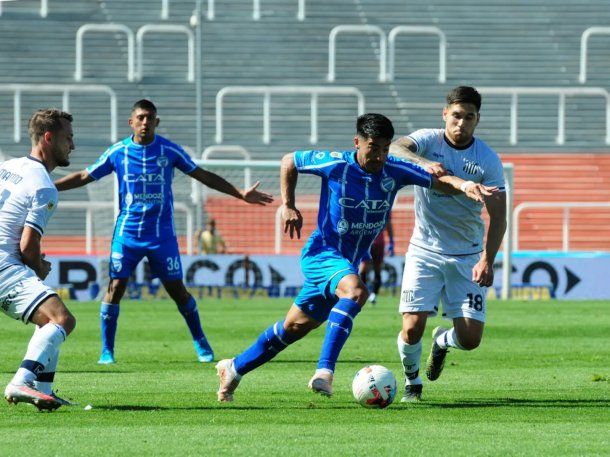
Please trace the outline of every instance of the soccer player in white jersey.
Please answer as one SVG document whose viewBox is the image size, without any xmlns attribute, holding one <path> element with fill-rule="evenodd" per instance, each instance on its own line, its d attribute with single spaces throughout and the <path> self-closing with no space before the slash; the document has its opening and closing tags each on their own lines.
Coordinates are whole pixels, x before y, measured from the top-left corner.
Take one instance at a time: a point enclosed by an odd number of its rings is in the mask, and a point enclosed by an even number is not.
<svg viewBox="0 0 610 457">
<path fill-rule="evenodd" d="M 173 215 L 172 177 L 176 168 L 205 185 L 249 203 L 263 205 L 272 201 L 272 196 L 257 190 L 258 182 L 246 190 L 238 189 L 221 177 L 197 166 L 181 146 L 155 133 L 160 121 L 155 105 L 150 100 L 142 99 L 133 104 L 129 124 L 134 134 L 107 149 L 94 164 L 81 171 L 73 173 L 56 181 L 57 189 L 61 191 L 79 187 L 112 173 L 116 174 L 119 185 L 119 200 L 120 212 L 116 223 L 112 241 L 109 267 L 111 280 L 100 307 L 100 321 L 102 341 L 102 349 L 98 364 L 115 364 L 114 345 L 118 319 L 120 302 L 126 290 L 130 276 L 143 257 L 147 257 L 153 276 L 159 278 L 170 296 L 174 300 L 190 331 L 199 362 L 211 362 L 215 356 L 202 329 L 196 301 L 183 284 L 183 273 Z"/>
<path fill-rule="evenodd" d="M 387 155 L 395 131 L 390 120 L 381 114 L 367 113 L 357 119 L 353 151 L 307 150 L 286 154 L 282 160 L 280 179 L 283 200 L 282 217 L 285 232 L 300 238 L 302 216 L 296 207 L 295 192 L 299 173 L 313 174 L 322 178 L 317 228 L 311 235 L 301 253 L 301 268 L 306 279 L 303 287 L 283 320 L 277 321 L 262 332 L 254 343 L 232 359 L 221 360 L 216 366 L 220 384 L 217 394 L 219 402 L 233 401 L 233 394 L 243 376 L 274 358 L 278 353 L 328 320 L 317 368 L 308 385 L 312 391 L 331 397 L 335 366 L 341 351 L 351 332 L 354 320 L 367 300 L 369 293 L 358 273 L 358 267 L 362 259 L 368 255 L 372 242 L 386 226 L 395 197 L 400 188 L 410 185 L 420 186 L 459 194 L 464 181 L 451 176 L 436 178 L 420 167 Z M 468 188 L 468 197 L 481 201 L 489 191 L 477 184 Z"/>
<path fill-rule="evenodd" d="M 41 251 L 41 238 L 58 202 L 58 193 L 49 174 L 55 168 L 69 166 L 69 155 L 74 148 L 71 114 L 54 109 L 35 111 L 29 122 L 29 133 L 32 143 L 32 148 L 29 156 L 6 161 L 0 167 L 0 307 L 5 314 L 26 324 L 32 321 L 37 327 L 30 341 L 23 361 L 4 391 L 5 398 L 10 403 L 26 402 L 33 404 L 40 410 L 52 410 L 71 403 L 56 396 L 51 390 L 61 346 L 76 325 L 75 319 L 55 292 L 42 282 L 50 272 L 51 266 Z"/>
<path fill-rule="evenodd" d="M 473 136 L 480 118 L 481 96 L 473 87 L 460 86 L 450 91 L 442 115 L 445 125 L 445 129 L 421 129 L 392 143 L 391 153 L 420 165 L 437 176 L 454 175 L 467 181 L 461 186 L 464 191 L 478 183 L 498 190 L 484 197 L 484 204 L 458 195 L 449 195 L 421 187 L 415 187 L 415 227 L 406 256 L 399 309 L 403 316 L 403 323 L 397 342 L 406 378 L 403 402 L 421 400 L 422 384 L 419 371 L 422 348 L 421 339 L 425 329 L 427 318 L 437 314 L 440 301 L 443 305 L 442 316 L 453 321 L 452 329 L 437 327 L 432 332 L 433 344 L 426 365 L 426 377 L 433 382 L 440 376 L 448 349 L 471 350 L 479 346 L 483 335 L 486 313 L 486 288 L 493 284 L 493 263 L 502 241 L 506 226 L 506 199 L 502 164 L 497 154 L 479 138 Z M 486 236 L 481 211 L 485 205 L 490 221 Z"/>
</svg>

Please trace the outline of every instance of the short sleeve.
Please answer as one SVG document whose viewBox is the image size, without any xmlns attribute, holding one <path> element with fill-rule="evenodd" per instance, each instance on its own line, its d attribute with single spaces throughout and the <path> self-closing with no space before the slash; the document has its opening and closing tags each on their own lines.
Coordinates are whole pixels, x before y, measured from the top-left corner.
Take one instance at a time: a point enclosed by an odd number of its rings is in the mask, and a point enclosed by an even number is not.
<svg viewBox="0 0 610 457">
<path fill-rule="evenodd" d="M 504 171 L 502 163 L 496 152 L 491 151 L 487 156 L 484 167 L 483 166 L 484 172 L 483 179 L 481 183 L 486 186 L 497 186 L 500 191 L 504 191 L 505 189 Z"/>
<path fill-rule="evenodd" d="M 32 199 L 32 203 L 26 216 L 25 225 L 32 227 L 42 235 L 47 225 L 57 206 L 58 200 L 58 191 L 54 188 L 43 188 L 37 190 Z"/>
<path fill-rule="evenodd" d="M 174 160 L 174 166 L 184 173 L 188 174 L 194 171 L 197 167 L 196 163 L 192 159 L 188 153 L 179 145 L 173 144 L 169 149 L 172 151 L 175 157 Z"/>
<path fill-rule="evenodd" d="M 91 165 L 86 169 L 90 175 L 93 179 L 98 180 L 107 175 L 115 171 L 115 168 L 113 160 L 117 150 L 116 146 L 108 149 L 98 158 L 96 162 Z"/>
<path fill-rule="evenodd" d="M 420 156 L 424 156 L 432 143 L 438 140 L 439 131 L 435 129 L 420 129 L 408 135 L 407 138 L 411 139 L 415 143 L 417 148 L 416 153 Z"/>
<path fill-rule="evenodd" d="M 330 172 L 336 165 L 345 163 L 344 153 L 336 151 L 316 150 L 300 150 L 294 152 L 294 163 L 299 173 L 312 174 L 320 176 L 328 176 Z"/>
</svg>

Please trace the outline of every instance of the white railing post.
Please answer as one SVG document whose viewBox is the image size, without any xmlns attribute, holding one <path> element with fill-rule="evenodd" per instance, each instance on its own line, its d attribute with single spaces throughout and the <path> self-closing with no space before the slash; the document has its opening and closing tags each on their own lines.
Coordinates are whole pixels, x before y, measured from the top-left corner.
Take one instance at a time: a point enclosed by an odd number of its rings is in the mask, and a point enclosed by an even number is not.
<svg viewBox="0 0 610 457">
<path fill-rule="evenodd" d="M 558 110 L 559 117 L 558 122 L 558 133 L 556 139 L 556 143 L 561 145 L 565 143 L 565 97 L 570 96 L 600 96 L 604 97 L 606 104 L 606 129 L 605 144 L 610 145 L 610 94 L 606 89 L 599 87 L 586 87 L 582 88 L 566 87 L 480 87 L 476 88 L 481 94 L 494 95 L 511 95 L 510 132 L 510 144 L 513 145 L 517 144 L 518 119 L 518 95 L 559 95 Z"/>
<path fill-rule="evenodd" d="M 128 81 L 134 81 L 134 35 L 131 29 L 122 24 L 84 24 L 77 30 L 76 37 L 76 43 L 75 47 L 76 59 L 75 63 L 76 67 L 74 77 L 76 81 L 82 81 L 83 53 L 83 38 L 85 33 L 90 32 L 121 32 L 125 34 L 127 39 L 128 62 L 127 77 Z"/>
<path fill-rule="evenodd" d="M 165 24 L 146 24 L 138 29 L 136 34 L 137 60 L 136 80 L 142 80 L 143 76 L 143 39 L 145 34 L 154 31 L 154 32 L 169 33 L 182 33 L 188 36 L 188 66 L 187 79 L 189 82 L 193 82 L 195 78 L 195 45 L 194 47 L 195 39 L 192 30 L 188 27 L 184 25 L 174 24 L 175 25 Z"/>
<path fill-rule="evenodd" d="M 581 84 L 586 82 L 587 78 L 587 65 L 588 43 L 589 38 L 594 34 L 601 34 L 610 35 L 610 27 L 590 27 L 585 30 L 581 36 L 580 51 L 580 64 L 579 81 Z"/>
<path fill-rule="evenodd" d="M 13 109 L 14 131 L 14 140 L 16 143 L 20 142 L 21 100 L 21 92 L 28 92 L 40 93 L 49 92 L 58 92 L 62 93 L 63 107 L 69 107 L 69 97 L 71 92 L 94 93 L 105 93 L 109 95 L 110 101 L 110 138 L 113 143 L 117 141 L 117 126 L 118 120 L 116 94 L 109 86 L 90 84 L 81 85 L 71 84 L 0 84 L 0 92 L 13 92 L 13 99 L 14 105 Z"/>
<path fill-rule="evenodd" d="M 406 34 L 410 33 L 417 34 L 433 34 L 439 36 L 439 68 L 438 83 L 446 83 L 446 36 L 438 27 L 430 26 L 395 26 L 390 32 L 388 36 L 388 60 L 387 81 L 391 81 L 394 79 L 395 67 L 395 46 L 396 36 L 400 34 Z"/>
<path fill-rule="evenodd" d="M 253 20 L 257 21 L 260 20 L 261 15 L 260 10 L 260 0 L 253 0 L 253 11 L 252 16 Z"/>
<path fill-rule="evenodd" d="M 305 0 L 298 0 L 298 8 L 297 19 L 300 21 L 304 21 L 306 13 L 305 12 Z"/>
<path fill-rule="evenodd" d="M 216 96 L 216 131 L 215 140 L 217 144 L 222 143 L 223 139 L 223 105 L 224 97 L 229 94 L 261 94 L 264 96 L 263 105 L 263 140 L 264 144 L 269 144 L 271 140 L 270 127 L 270 98 L 272 94 L 308 94 L 311 96 L 310 101 L 312 117 L 311 127 L 310 140 L 317 142 L 318 122 L 318 106 L 317 102 L 319 94 L 332 95 L 352 95 L 357 97 L 358 115 L 364 114 L 365 108 L 365 102 L 363 94 L 356 88 L 352 87 L 299 86 L 228 86 L 221 89 Z"/>
<path fill-rule="evenodd" d="M 162 5 L 160 17 L 163 20 L 167 20 L 169 17 L 169 0 L 162 0 Z"/>
<path fill-rule="evenodd" d="M 203 152 L 201 156 L 201 161 L 206 162 L 213 153 L 237 153 L 242 155 L 244 161 L 251 161 L 251 155 L 249 151 L 243 147 L 238 145 L 214 145 L 206 148 Z M 251 167 L 244 167 L 244 188 L 248 188 L 252 185 L 251 182 Z"/>
<path fill-rule="evenodd" d="M 514 165 L 509 163 L 503 165 L 506 191 L 506 219 L 507 225 L 504 237 L 503 248 L 502 277 L 502 281 L 501 296 L 502 300 L 507 300 L 511 298 L 512 277 L 512 267 L 513 223 L 511 215 L 512 211 L 514 196 Z"/>
<path fill-rule="evenodd" d="M 329 35 L 329 49 L 328 72 L 327 78 L 329 82 L 335 82 L 335 72 L 336 60 L 335 56 L 336 52 L 336 38 L 339 33 L 376 33 L 379 37 L 379 52 L 380 68 L 378 80 L 385 83 L 386 79 L 387 42 L 386 35 L 380 27 L 373 25 L 338 25 L 333 28 Z"/>
<path fill-rule="evenodd" d="M 570 207 L 565 207 L 563 211 L 563 231 L 562 229 L 563 240 L 562 244 L 563 252 L 569 252 L 569 233 L 570 211 Z"/>
<path fill-rule="evenodd" d="M 40 17 L 46 18 L 48 14 L 48 0 L 41 0 L 40 15 Z"/>
</svg>

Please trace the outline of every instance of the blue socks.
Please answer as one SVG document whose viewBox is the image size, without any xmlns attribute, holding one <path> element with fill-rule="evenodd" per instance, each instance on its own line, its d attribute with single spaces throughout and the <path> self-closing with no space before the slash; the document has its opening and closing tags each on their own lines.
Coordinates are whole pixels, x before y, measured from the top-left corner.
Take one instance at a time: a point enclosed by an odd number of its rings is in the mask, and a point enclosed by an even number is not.
<svg viewBox="0 0 610 457">
<path fill-rule="evenodd" d="M 286 331 L 283 326 L 284 320 L 277 322 L 262 332 L 256 341 L 248 348 L 243 352 L 234 358 L 234 368 L 239 375 L 244 375 L 272 359 L 280 352 L 298 339 L 296 336 Z"/>
<path fill-rule="evenodd" d="M 198 311 L 197 305 L 195 299 L 191 296 L 189 301 L 184 305 L 177 305 L 178 309 L 180 313 L 183 317 L 186 322 L 193 339 L 194 340 L 198 341 L 206 338 L 202 328 Z"/>
<path fill-rule="evenodd" d="M 111 304 L 102 302 L 100 309 L 100 322 L 102 346 L 102 351 L 108 350 L 112 353 L 114 353 L 115 336 L 117 328 L 117 323 L 119 315 L 120 307 L 118 304 Z"/>
<path fill-rule="evenodd" d="M 341 351 L 351 331 L 353 324 L 353 320 L 362 309 L 355 301 L 345 298 L 341 298 L 332 309 L 329 316 L 324 340 L 317 368 L 320 369 L 326 369 L 334 372 L 336 362 Z"/>
</svg>

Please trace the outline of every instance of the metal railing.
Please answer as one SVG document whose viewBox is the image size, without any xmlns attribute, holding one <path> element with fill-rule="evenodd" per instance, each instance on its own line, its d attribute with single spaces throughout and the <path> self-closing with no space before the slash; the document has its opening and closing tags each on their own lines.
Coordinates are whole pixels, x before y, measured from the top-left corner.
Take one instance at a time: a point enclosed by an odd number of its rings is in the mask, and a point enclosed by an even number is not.
<svg viewBox="0 0 610 457">
<path fill-rule="evenodd" d="M 77 30 L 76 37 L 76 44 L 75 48 L 76 52 L 76 67 L 74 77 L 76 81 L 82 81 L 83 53 L 83 38 L 86 32 L 121 32 L 125 34 L 127 38 L 127 49 L 128 53 L 127 58 L 128 63 L 127 78 L 129 82 L 134 81 L 134 35 L 131 29 L 125 25 L 121 24 L 84 24 Z"/>
<path fill-rule="evenodd" d="M 272 94 L 282 94 L 286 95 L 295 94 L 310 94 L 311 98 L 310 110 L 311 116 L 311 129 L 310 140 L 311 144 L 316 144 L 318 139 L 318 96 L 322 94 L 327 95 L 349 95 L 357 97 L 357 103 L 358 115 L 363 114 L 365 109 L 365 103 L 363 94 L 356 87 L 335 87 L 313 86 L 228 86 L 221 89 L 216 96 L 216 132 L 215 139 L 216 143 L 222 143 L 223 139 L 223 101 L 225 96 L 229 94 L 261 94 L 264 96 L 263 107 L 263 139 L 264 144 L 270 144 L 270 102 Z"/>
<path fill-rule="evenodd" d="M 93 231 L 93 212 L 100 209 L 114 209 L 114 202 L 84 201 L 68 201 L 64 202 L 60 201 L 59 207 L 63 209 L 78 209 L 85 210 L 86 223 L 85 224 L 85 250 L 86 254 L 92 254 L 93 240 L 94 236 Z M 182 202 L 174 202 L 173 209 L 186 213 L 186 229 L 187 255 L 193 255 L 193 227 L 194 221 L 192 209 Z"/>
<path fill-rule="evenodd" d="M 47 17 L 48 13 L 48 0 L 41 0 L 39 13 L 40 17 L 45 18 Z M 3 5 L 3 1 L 0 1 L 0 16 L 2 16 Z M 3 0 L 6 1 L 8 0 Z"/>
<path fill-rule="evenodd" d="M 207 9 L 206 18 L 209 20 L 215 20 L 215 0 L 207 0 Z M 169 8 L 170 0 L 162 0 L 161 13 L 160 18 L 166 21 L 169 17 Z M 253 0 L 253 9 L 252 16 L 253 20 L 260 20 L 261 16 L 260 0 Z M 305 18 L 305 0 L 298 0 L 298 6 L 297 19 L 302 22 Z"/>
<path fill-rule="evenodd" d="M 145 34 L 150 32 L 173 33 L 179 33 L 186 34 L 188 39 L 188 66 L 187 79 L 189 82 L 193 82 L 195 78 L 195 41 L 193 32 L 188 26 L 176 24 L 175 25 L 165 24 L 146 24 L 138 29 L 136 35 L 137 57 L 137 64 L 136 79 L 141 80 L 143 76 L 143 38 Z"/>
<path fill-rule="evenodd" d="M 386 80 L 391 82 L 394 78 L 395 66 L 395 44 L 396 36 L 400 34 L 431 34 L 439 36 L 439 74 L 438 79 L 439 83 L 446 83 L 446 36 L 438 27 L 430 26 L 396 26 L 390 31 L 388 39 L 388 52 L 389 56 Z"/>
<path fill-rule="evenodd" d="M 610 145 L 610 94 L 607 90 L 597 87 L 574 88 L 566 87 L 541 87 L 537 88 L 529 87 L 476 87 L 481 94 L 492 95 L 511 95 L 510 122 L 510 144 L 513 145 L 517 144 L 518 132 L 518 95 L 559 95 L 558 110 L 558 133 L 556 139 L 557 145 L 564 145 L 565 138 L 566 96 L 599 96 L 604 97 L 606 108 L 606 131 L 605 144 Z"/>
<path fill-rule="evenodd" d="M 338 25 L 333 28 L 329 35 L 329 46 L 328 69 L 328 74 L 327 79 L 330 83 L 335 81 L 336 51 L 336 37 L 341 33 L 373 33 L 379 35 L 379 82 L 386 82 L 387 39 L 386 36 L 382 29 L 378 26 L 372 25 Z"/>
<path fill-rule="evenodd" d="M 117 141 L 117 122 L 118 117 L 117 110 L 117 98 L 115 92 L 109 86 L 92 84 L 83 85 L 63 84 L 0 84 L 0 92 L 7 91 L 14 93 L 14 106 L 13 110 L 14 124 L 14 142 L 18 143 L 21 139 L 21 130 L 20 126 L 21 114 L 21 96 L 22 92 L 63 92 L 62 107 L 63 111 L 70 111 L 69 104 L 70 93 L 74 92 L 93 93 L 105 93 L 109 95 L 110 99 L 110 141 L 113 143 Z"/>
<path fill-rule="evenodd" d="M 513 250 L 519 250 L 519 218 L 522 212 L 527 209 L 538 208 L 563 209 L 562 230 L 562 249 L 565 253 L 569 251 L 569 235 L 570 209 L 575 208 L 579 209 L 584 208 L 606 208 L 610 209 L 610 202 L 523 202 L 515 207 L 512 214 L 513 236 Z"/>
<path fill-rule="evenodd" d="M 587 65 L 588 43 L 589 38 L 593 35 L 596 34 L 610 35 L 610 27 L 590 27 L 585 30 L 581 36 L 580 51 L 580 64 L 579 83 L 585 83 L 587 79 Z"/>
</svg>

